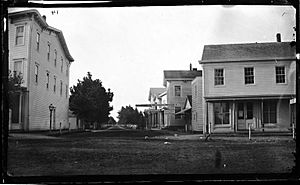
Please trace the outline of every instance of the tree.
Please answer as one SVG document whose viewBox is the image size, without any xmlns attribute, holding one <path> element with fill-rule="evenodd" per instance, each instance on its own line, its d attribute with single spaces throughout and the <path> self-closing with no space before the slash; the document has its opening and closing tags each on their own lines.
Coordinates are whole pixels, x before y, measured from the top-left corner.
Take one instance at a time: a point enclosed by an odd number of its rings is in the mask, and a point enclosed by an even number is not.
<svg viewBox="0 0 300 185">
<path fill-rule="evenodd" d="M 78 80 L 77 85 L 70 88 L 71 94 L 69 101 L 69 109 L 74 112 L 75 115 L 86 122 L 91 123 L 97 123 L 96 127 L 101 126 L 98 124 L 106 123 L 108 120 L 109 112 L 114 108 L 108 104 L 113 100 L 113 94 L 108 88 L 108 92 L 102 85 L 102 83 L 99 79 L 93 80 L 90 72 L 88 72 L 86 77 L 83 78 L 83 81 Z"/>
<path fill-rule="evenodd" d="M 145 126 L 145 119 L 143 113 L 138 111 L 136 107 L 136 109 L 134 109 L 130 105 L 125 107 L 122 106 L 121 110 L 117 113 L 119 114 L 118 117 L 119 121 L 118 122 L 119 124 L 130 125 L 128 124 L 136 125 L 139 127 L 137 128 L 142 128 L 142 130 Z"/>
<path fill-rule="evenodd" d="M 24 82 L 23 79 L 22 74 L 20 73 L 14 72 L 13 74 L 9 69 L 8 84 L 8 88 L 9 104 L 9 108 L 12 109 L 16 104 L 19 99 L 17 98 L 22 91 L 26 89 L 20 86 Z"/>
</svg>

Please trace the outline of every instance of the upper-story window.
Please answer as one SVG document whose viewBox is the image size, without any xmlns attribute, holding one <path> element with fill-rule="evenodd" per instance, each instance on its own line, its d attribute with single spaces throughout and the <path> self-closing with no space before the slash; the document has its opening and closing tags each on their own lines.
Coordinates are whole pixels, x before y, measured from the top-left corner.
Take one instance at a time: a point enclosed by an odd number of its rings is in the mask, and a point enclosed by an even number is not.
<svg viewBox="0 0 300 185">
<path fill-rule="evenodd" d="M 276 66 L 275 70 L 276 72 L 276 83 L 286 83 L 285 78 L 286 78 L 285 71 L 285 67 L 283 66 Z"/>
<path fill-rule="evenodd" d="M 63 62 L 64 62 L 62 57 L 61 60 L 61 72 L 63 72 Z"/>
<path fill-rule="evenodd" d="M 46 83 L 46 87 L 48 91 L 49 88 L 49 82 L 50 78 L 49 80 L 50 76 L 49 72 L 46 73 L 46 79 L 47 77 L 46 81 L 47 79 Z"/>
<path fill-rule="evenodd" d="M 244 67 L 244 72 L 245 84 L 254 84 L 254 68 L 252 67 L 246 67 L 245 69 Z"/>
<path fill-rule="evenodd" d="M 197 97 L 197 85 L 193 86 L 195 87 L 195 92 L 194 96 Z"/>
<path fill-rule="evenodd" d="M 68 96 L 68 85 L 66 85 L 66 90 L 65 93 L 67 99 Z"/>
<path fill-rule="evenodd" d="M 35 64 L 35 68 L 34 72 L 35 76 L 35 83 L 38 83 L 38 72 L 39 68 L 38 64 Z"/>
<path fill-rule="evenodd" d="M 57 50 L 54 50 L 54 65 L 56 68 L 57 62 Z"/>
<path fill-rule="evenodd" d="M 56 76 L 54 76 L 54 81 L 53 90 L 55 94 L 56 91 Z"/>
<path fill-rule="evenodd" d="M 175 97 L 176 96 L 181 96 L 181 86 L 174 86 Z"/>
<path fill-rule="evenodd" d="M 47 58 L 49 61 L 50 57 L 50 43 L 48 43 L 47 48 Z"/>
<path fill-rule="evenodd" d="M 24 38 L 25 32 L 24 34 L 25 26 L 23 25 L 19 26 L 17 26 L 16 29 L 16 35 L 15 44 L 18 45 L 23 45 L 24 43 Z"/>
<path fill-rule="evenodd" d="M 224 85 L 224 69 L 222 68 L 220 69 L 215 69 L 214 77 L 215 77 L 214 79 L 215 85 Z"/>
<path fill-rule="evenodd" d="M 68 76 L 69 72 L 69 67 L 66 63 L 66 76 Z"/>
<path fill-rule="evenodd" d="M 62 96 L 62 93 L 63 83 L 64 82 L 60 81 L 60 96 Z"/>
<path fill-rule="evenodd" d="M 40 33 L 37 32 L 36 43 L 37 48 L 36 48 L 39 52 L 40 42 Z"/>
</svg>

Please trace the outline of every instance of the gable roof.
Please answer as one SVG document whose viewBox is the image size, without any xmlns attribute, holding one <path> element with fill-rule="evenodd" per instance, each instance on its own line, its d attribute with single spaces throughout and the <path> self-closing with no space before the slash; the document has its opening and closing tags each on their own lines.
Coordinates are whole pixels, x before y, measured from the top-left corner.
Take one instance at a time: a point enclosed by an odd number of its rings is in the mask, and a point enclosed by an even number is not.
<svg viewBox="0 0 300 185">
<path fill-rule="evenodd" d="M 205 45 L 203 51 L 202 59 L 200 62 L 201 63 L 215 62 L 230 61 L 257 60 L 284 59 L 290 59 L 295 58 L 295 51 L 296 53 L 295 46 L 290 42 L 269 42 L 265 43 L 255 43 L 233 44 L 209 45 Z"/>
<path fill-rule="evenodd" d="M 148 100 L 150 101 L 151 100 L 151 96 L 155 97 L 156 98 L 161 94 L 166 91 L 166 88 L 150 88 L 149 93 Z"/>
<path fill-rule="evenodd" d="M 198 76 L 202 76 L 202 71 L 200 70 L 164 70 L 164 76 L 163 85 L 166 86 L 166 82 L 169 80 L 181 80 L 179 79 L 186 80 L 192 80 L 196 77 Z"/>
<path fill-rule="evenodd" d="M 47 29 L 56 33 L 61 44 L 64 52 L 67 58 L 70 62 L 73 62 L 74 60 L 69 51 L 65 40 L 63 34 L 61 30 L 55 28 L 48 25 L 47 23 L 37 10 L 33 9 L 29 10 L 22 11 L 14 12 L 8 14 L 8 17 L 12 19 L 14 17 L 21 17 L 25 15 L 34 15 L 38 24 L 44 29 Z"/>
</svg>

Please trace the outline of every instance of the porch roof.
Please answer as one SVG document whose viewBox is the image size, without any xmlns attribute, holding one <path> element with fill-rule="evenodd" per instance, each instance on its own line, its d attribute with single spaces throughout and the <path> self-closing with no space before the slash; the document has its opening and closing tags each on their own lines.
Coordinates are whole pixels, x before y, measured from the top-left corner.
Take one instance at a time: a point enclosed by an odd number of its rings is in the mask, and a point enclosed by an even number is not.
<svg viewBox="0 0 300 185">
<path fill-rule="evenodd" d="M 210 97 L 204 97 L 205 100 L 209 102 L 212 101 L 227 101 L 244 100 L 262 100 L 279 99 L 291 99 L 296 96 L 293 94 L 289 94 L 285 95 L 268 95 L 254 96 L 256 95 L 250 96 L 228 96 Z"/>
<path fill-rule="evenodd" d="M 175 113 L 175 115 L 185 114 L 186 112 L 191 110 L 191 108 L 187 108 L 185 109 L 184 109 L 179 112 Z"/>
</svg>

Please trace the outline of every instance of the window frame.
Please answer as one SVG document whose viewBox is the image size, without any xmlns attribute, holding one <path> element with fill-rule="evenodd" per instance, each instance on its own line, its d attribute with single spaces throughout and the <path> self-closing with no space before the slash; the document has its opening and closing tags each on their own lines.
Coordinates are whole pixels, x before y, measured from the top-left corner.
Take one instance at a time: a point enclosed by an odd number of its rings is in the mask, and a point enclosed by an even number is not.
<svg viewBox="0 0 300 185">
<path fill-rule="evenodd" d="M 244 67 L 244 84 L 247 85 L 254 85 L 255 83 L 255 70 L 253 66 L 247 66 L 249 67 Z M 246 74 L 247 71 L 248 73 L 247 69 L 252 69 L 252 74 Z M 247 81 L 247 80 L 251 80 L 252 81 Z"/>
<path fill-rule="evenodd" d="M 49 90 L 50 80 L 50 73 L 48 70 L 46 73 L 46 89 Z"/>
<path fill-rule="evenodd" d="M 275 80 L 276 84 L 286 84 L 287 83 L 286 74 L 286 67 L 283 65 L 279 65 L 281 66 L 275 66 Z M 285 73 L 281 74 L 278 74 L 277 72 L 277 68 L 283 68 L 283 70 L 281 70 Z M 283 76 L 284 77 L 284 79 L 283 77 L 284 82 L 278 82 L 279 79 L 278 78 Z M 283 78 L 279 78 L 281 79 Z"/>
<path fill-rule="evenodd" d="M 55 94 L 56 92 L 56 84 L 57 78 L 54 74 L 53 80 L 54 78 L 53 91 Z"/>
<path fill-rule="evenodd" d="M 230 117 L 230 106 L 229 102 L 224 102 L 220 101 L 222 102 L 214 102 L 213 104 L 213 108 L 214 124 L 217 126 L 229 126 L 231 124 Z M 217 116 L 221 116 L 221 123 L 217 123 L 216 118 Z M 220 112 L 217 112 L 216 109 L 216 104 L 220 104 Z M 227 117 L 228 123 L 224 123 L 224 120 L 226 120 L 226 115 Z M 226 107 L 227 105 L 228 111 L 227 111 L 225 110 L 227 109 L 222 107 Z M 223 106 L 224 105 L 226 106 Z"/>
<path fill-rule="evenodd" d="M 35 63 L 34 70 L 35 79 L 34 80 L 36 85 L 37 85 L 39 80 L 38 81 L 39 75 L 39 64 L 37 63 Z"/>
<path fill-rule="evenodd" d="M 37 51 L 39 51 L 40 45 L 40 34 L 41 33 L 37 32 L 36 43 L 37 44 L 36 47 Z"/>
<path fill-rule="evenodd" d="M 63 83 L 61 79 L 60 84 L 60 96 L 62 96 L 63 87 Z"/>
<path fill-rule="evenodd" d="M 174 96 L 177 97 L 181 97 L 182 94 L 181 89 L 182 91 L 181 85 L 174 85 Z M 178 88 L 179 86 L 179 91 L 176 91 L 176 86 Z M 179 95 L 176 94 L 180 93 L 179 94 Z"/>
<path fill-rule="evenodd" d="M 20 46 L 25 45 L 25 25 L 16 25 L 15 28 L 15 46 Z M 19 27 L 23 27 L 22 35 L 20 37 L 18 34 L 18 29 Z M 19 40 L 17 39 L 22 38 L 22 42 L 20 43 L 18 43 Z"/>
<path fill-rule="evenodd" d="M 224 86 L 225 84 L 225 69 L 223 68 L 214 68 L 214 86 Z M 222 75 L 217 76 L 218 73 L 216 72 L 218 71 L 220 72 L 220 69 L 222 71 Z"/>
<path fill-rule="evenodd" d="M 50 58 L 51 48 L 51 45 L 48 41 L 47 48 L 47 59 L 49 62 Z"/>
</svg>

